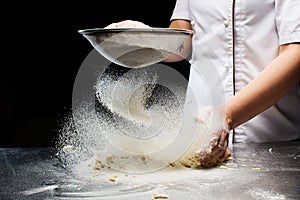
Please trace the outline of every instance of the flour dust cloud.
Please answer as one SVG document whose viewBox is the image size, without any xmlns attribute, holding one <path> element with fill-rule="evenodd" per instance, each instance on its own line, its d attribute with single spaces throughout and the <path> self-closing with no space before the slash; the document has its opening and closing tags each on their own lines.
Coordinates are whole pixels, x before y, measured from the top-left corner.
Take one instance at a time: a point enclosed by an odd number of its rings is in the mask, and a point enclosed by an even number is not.
<svg viewBox="0 0 300 200">
<path fill-rule="evenodd" d="M 131 69 L 121 73 L 114 73 L 112 69 L 107 69 L 102 73 L 96 77 L 92 88 L 94 99 L 91 101 L 83 101 L 79 102 L 77 107 L 73 107 L 72 114 L 66 118 L 61 129 L 57 145 L 58 151 L 57 155 L 64 165 L 71 168 L 89 160 L 94 160 L 100 162 L 105 166 L 116 170 L 129 172 L 150 171 L 156 170 L 164 167 L 167 163 L 175 160 L 179 156 L 171 154 L 172 145 L 173 141 L 177 139 L 181 129 L 182 123 L 182 118 L 187 82 L 178 72 L 171 68 L 162 64 L 158 64 L 147 67 L 138 69 Z"/>
</svg>

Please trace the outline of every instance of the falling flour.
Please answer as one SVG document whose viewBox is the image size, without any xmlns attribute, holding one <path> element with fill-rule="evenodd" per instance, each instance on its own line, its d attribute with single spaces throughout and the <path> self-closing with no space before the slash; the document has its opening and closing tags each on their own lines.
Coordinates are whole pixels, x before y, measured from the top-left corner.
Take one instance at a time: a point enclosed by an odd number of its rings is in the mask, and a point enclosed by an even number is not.
<svg viewBox="0 0 300 200">
<path fill-rule="evenodd" d="M 143 164 L 145 169 L 150 171 L 154 168 L 161 168 L 160 164 L 153 161 L 157 157 L 155 153 L 170 145 L 181 129 L 181 122 L 183 110 L 185 91 L 185 87 L 177 86 L 171 87 L 160 85 L 159 74 L 146 68 L 143 69 L 134 69 L 120 75 L 115 75 L 111 73 L 105 73 L 99 76 L 94 87 L 95 99 L 94 103 L 81 102 L 80 106 L 72 110 L 72 115 L 66 118 L 63 124 L 57 143 L 58 151 L 57 155 L 65 166 L 73 166 L 79 163 L 87 160 L 94 159 L 101 161 L 104 166 L 113 166 L 119 170 L 138 170 Z M 125 168 L 130 167 L 129 163 L 133 163 L 136 162 L 130 169 Z"/>
</svg>

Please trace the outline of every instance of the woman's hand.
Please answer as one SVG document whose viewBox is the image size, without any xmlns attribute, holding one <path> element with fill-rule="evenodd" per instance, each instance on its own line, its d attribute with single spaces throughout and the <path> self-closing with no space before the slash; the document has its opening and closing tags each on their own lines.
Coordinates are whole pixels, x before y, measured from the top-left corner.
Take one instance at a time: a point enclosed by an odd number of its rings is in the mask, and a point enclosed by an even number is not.
<svg viewBox="0 0 300 200">
<path fill-rule="evenodd" d="M 189 124 L 188 125 L 193 127 L 192 130 L 195 130 L 195 135 L 192 143 L 188 151 L 182 156 L 180 160 L 180 164 L 186 167 L 199 168 L 206 168 L 215 166 L 227 160 L 231 155 L 230 149 L 228 148 L 229 140 L 229 132 L 226 125 L 224 121 L 225 109 L 223 104 L 218 106 L 210 106 L 199 108 L 197 116 L 193 117 L 195 125 Z"/>
<path fill-rule="evenodd" d="M 165 62 L 176 62 L 181 61 L 188 58 L 191 54 L 192 48 L 192 35 L 189 35 L 191 36 L 187 38 L 182 45 L 181 51 L 171 55 L 166 59 L 163 61 Z M 176 28 L 183 29 L 192 30 L 191 22 L 187 20 L 174 20 L 170 23 L 169 28 Z"/>
<path fill-rule="evenodd" d="M 214 139 L 210 142 L 208 150 L 199 152 L 197 156 L 196 154 L 196 158 L 198 161 L 198 167 L 202 168 L 206 168 L 217 165 L 219 163 L 226 161 L 231 155 L 230 149 L 228 147 L 228 137 L 229 135 L 227 130 L 221 130 L 214 133 L 215 135 Z"/>
<path fill-rule="evenodd" d="M 190 168 L 207 168 L 215 166 L 227 160 L 231 155 L 230 149 L 228 147 L 228 131 L 224 130 L 220 130 L 212 134 L 213 136 L 207 147 L 200 150 L 194 151 L 193 153 L 189 153 L 181 159 L 180 158 L 179 163 L 183 166 Z"/>
</svg>

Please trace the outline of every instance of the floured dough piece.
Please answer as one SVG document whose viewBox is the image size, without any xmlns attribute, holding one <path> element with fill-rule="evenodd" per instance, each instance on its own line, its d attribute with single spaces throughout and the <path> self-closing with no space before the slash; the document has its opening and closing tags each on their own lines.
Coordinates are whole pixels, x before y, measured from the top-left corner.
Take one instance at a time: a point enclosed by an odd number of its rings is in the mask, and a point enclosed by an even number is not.
<svg viewBox="0 0 300 200">
<path fill-rule="evenodd" d="M 123 20 L 125 21 L 116 22 L 118 23 L 113 23 L 105 27 L 106 29 L 113 28 L 151 28 L 151 27 L 141 22 L 132 20 Z"/>
</svg>

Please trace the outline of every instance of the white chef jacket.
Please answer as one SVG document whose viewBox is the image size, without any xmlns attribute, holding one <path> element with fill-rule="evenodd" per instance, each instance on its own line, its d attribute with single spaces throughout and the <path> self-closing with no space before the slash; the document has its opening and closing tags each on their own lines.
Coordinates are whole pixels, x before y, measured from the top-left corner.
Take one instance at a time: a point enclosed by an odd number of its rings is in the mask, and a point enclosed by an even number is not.
<svg viewBox="0 0 300 200">
<path fill-rule="evenodd" d="M 211 63 L 216 70 L 224 88 L 224 95 L 226 100 L 246 86 L 254 78 L 278 55 L 279 45 L 289 43 L 300 42 L 300 0 L 294 0 L 212 0 L 208 1 L 200 0 L 177 0 L 171 19 L 183 19 L 192 21 L 194 33 L 192 41 L 193 49 L 191 60 L 191 68 L 188 88 L 197 88 L 197 79 L 201 78 L 201 63 Z M 234 142 L 261 142 L 288 141 L 300 139 L 300 83 L 293 88 L 280 100 L 273 106 L 235 129 L 232 137 Z M 195 93 L 201 97 L 201 91 Z"/>
</svg>

